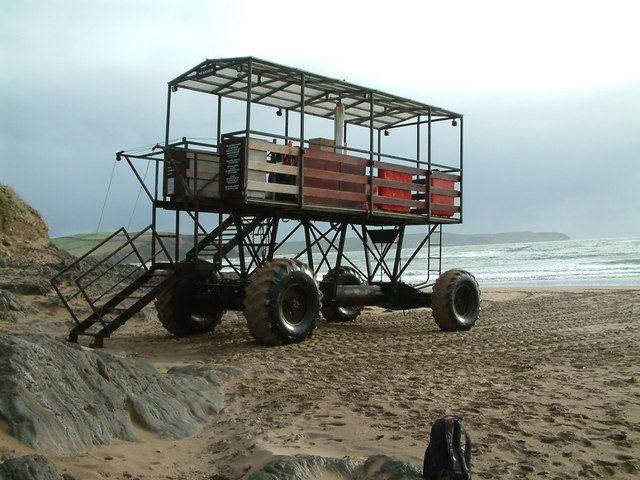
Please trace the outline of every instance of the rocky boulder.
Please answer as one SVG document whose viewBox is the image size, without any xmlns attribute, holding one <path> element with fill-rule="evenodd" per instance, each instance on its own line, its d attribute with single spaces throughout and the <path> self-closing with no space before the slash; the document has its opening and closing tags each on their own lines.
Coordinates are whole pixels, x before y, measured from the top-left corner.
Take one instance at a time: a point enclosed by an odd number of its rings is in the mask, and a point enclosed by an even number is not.
<svg viewBox="0 0 640 480">
<path fill-rule="evenodd" d="M 231 376 L 242 374 L 241 369 L 217 368 L 183 369 L 177 368 L 166 374 L 161 373 L 151 365 L 124 359 L 102 351 L 96 351 L 57 340 L 45 335 L 31 335 L 23 337 L 0 335 L 0 419 L 9 426 L 7 432 L 38 451 L 49 451 L 57 453 L 75 453 L 85 451 L 95 446 L 109 444 L 111 437 L 137 443 L 136 429 L 142 429 L 158 433 L 166 438 L 178 439 L 194 435 L 200 424 L 221 411 L 223 398 L 221 383 Z"/>
<path fill-rule="evenodd" d="M 34 454 L 10 459 L 0 465 L 0 480 L 77 480 L 71 475 L 67 474 L 61 475 L 56 468 L 54 464 L 45 457 L 40 455 Z"/>
<path fill-rule="evenodd" d="M 10 292 L 0 289 L 0 321 L 15 322 L 18 317 L 26 316 L 28 313 L 32 313 L 33 309 L 27 305 L 19 298 Z"/>
<path fill-rule="evenodd" d="M 394 457 L 390 457 L 382 455 L 371 456 L 363 460 L 348 458 L 339 459 L 308 455 L 293 456 L 274 460 L 260 470 L 250 475 L 249 480 L 277 480 L 281 479 L 296 480 L 318 480 L 329 478 L 336 480 L 423 480 L 421 465 Z"/>
</svg>

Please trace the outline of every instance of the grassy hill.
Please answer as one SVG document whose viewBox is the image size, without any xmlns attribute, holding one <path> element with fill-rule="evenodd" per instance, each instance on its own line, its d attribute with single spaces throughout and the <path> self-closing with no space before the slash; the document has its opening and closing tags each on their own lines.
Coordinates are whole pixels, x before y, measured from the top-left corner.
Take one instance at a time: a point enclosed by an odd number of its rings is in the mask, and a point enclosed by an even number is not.
<svg viewBox="0 0 640 480">
<path fill-rule="evenodd" d="M 52 243 L 48 233 L 48 225 L 41 214 L 29 205 L 9 186 L 0 183 L 0 258 L 6 258 L 14 260 L 37 261 L 43 263 L 60 261 L 60 252 Z"/>
<path fill-rule="evenodd" d="M 53 240 L 54 244 L 59 248 L 68 252 L 75 256 L 81 256 L 85 254 L 101 242 L 110 236 L 114 232 L 99 232 L 95 233 L 86 233 L 74 235 L 55 238 Z M 105 247 L 95 252 L 96 255 L 109 253 Z"/>
</svg>

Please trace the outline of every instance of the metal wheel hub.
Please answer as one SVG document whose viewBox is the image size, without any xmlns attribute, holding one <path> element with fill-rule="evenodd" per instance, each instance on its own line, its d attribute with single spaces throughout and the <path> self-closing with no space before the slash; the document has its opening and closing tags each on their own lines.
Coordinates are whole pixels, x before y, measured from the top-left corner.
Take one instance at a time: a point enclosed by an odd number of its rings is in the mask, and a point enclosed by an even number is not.
<svg viewBox="0 0 640 480">
<path fill-rule="evenodd" d="M 307 307 L 307 299 L 303 288 L 294 284 L 286 290 L 283 295 L 282 306 L 282 311 L 288 324 L 297 325 L 303 320 Z"/>
</svg>

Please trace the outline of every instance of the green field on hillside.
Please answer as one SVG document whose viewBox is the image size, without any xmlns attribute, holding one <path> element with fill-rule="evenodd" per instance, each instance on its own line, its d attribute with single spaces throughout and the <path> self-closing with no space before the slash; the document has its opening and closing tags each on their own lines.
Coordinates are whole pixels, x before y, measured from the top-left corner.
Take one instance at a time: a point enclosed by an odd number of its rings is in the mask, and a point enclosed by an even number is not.
<svg viewBox="0 0 640 480">
<path fill-rule="evenodd" d="M 86 233 L 54 238 L 53 242 L 57 247 L 70 253 L 76 256 L 82 256 L 109 237 L 114 232 L 98 232 L 94 233 Z M 119 245 L 124 243 L 125 239 L 117 237 L 107 244 L 96 250 L 95 255 L 100 255 L 107 254 Z"/>
</svg>

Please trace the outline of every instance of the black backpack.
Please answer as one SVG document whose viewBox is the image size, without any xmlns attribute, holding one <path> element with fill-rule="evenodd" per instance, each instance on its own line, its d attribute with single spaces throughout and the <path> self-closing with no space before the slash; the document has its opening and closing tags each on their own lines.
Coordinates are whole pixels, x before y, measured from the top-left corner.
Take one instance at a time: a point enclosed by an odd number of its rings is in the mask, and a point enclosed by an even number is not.
<svg viewBox="0 0 640 480">
<path fill-rule="evenodd" d="M 457 418 L 442 418 L 435 421 L 432 426 L 430 436 L 430 441 L 425 453 L 423 468 L 423 477 L 427 480 L 471 480 L 470 466 L 471 462 L 471 440 L 467 431 Z M 460 441 L 464 435 L 464 446 Z"/>
</svg>

